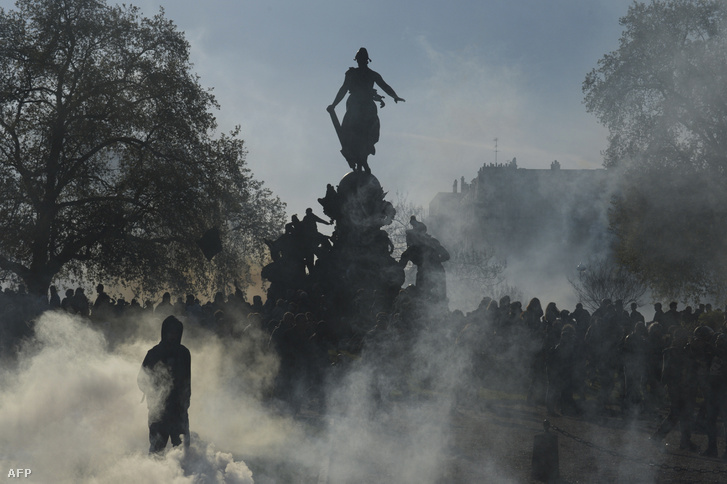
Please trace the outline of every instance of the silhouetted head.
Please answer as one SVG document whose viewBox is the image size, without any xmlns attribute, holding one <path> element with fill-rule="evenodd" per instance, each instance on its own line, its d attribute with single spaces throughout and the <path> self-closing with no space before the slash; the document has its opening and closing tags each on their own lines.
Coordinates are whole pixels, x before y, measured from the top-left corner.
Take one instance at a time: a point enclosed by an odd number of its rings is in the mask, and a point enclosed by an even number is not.
<svg viewBox="0 0 727 484">
<path fill-rule="evenodd" d="M 538 313 L 542 313 L 542 307 L 540 302 L 538 298 L 537 299 L 536 297 L 531 299 L 527 307 L 526 306 L 526 310 L 540 312 Z"/>
<path fill-rule="evenodd" d="M 694 339 L 706 342 L 709 342 L 714 334 L 714 330 L 708 326 L 700 326 L 694 329 Z"/>
<path fill-rule="evenodd" d="M 647 331 L 650 336 L 659 337 L 661 337 L 663 332 L 662 331 L 662 327 L 660 323 L 658 322 L 651 322 L 647 327 Z"/>
<path fill-rule="evenodd" d="M 360 63 L 366 64 L 370 62 L 371 62 L 371 60 L 368 55 L 367 49 L 363 47 L 361 47 L 357 52 L 354 59 L 355 60 Z"/>
<path fill-rule="evenodd" d="M 161 335 L 161 341 L 170 343 L 181 344 L 181 340 L 183 332 L 183 323 L 174 316 L 169 316 L 162 322 Z"/>
</svg>

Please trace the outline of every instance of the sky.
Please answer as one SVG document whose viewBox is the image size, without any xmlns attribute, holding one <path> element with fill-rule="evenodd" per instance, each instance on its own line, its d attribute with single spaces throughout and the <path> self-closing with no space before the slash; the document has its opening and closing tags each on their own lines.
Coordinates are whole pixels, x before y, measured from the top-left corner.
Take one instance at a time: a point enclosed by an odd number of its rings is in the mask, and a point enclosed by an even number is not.
<svg viewBox="0 0 727 484">
<path fill-rule="evenodd" d="M 603 55 L 617 48 L 621 29 L 617 20 L 625 15 L 632 0 L 498 0 L 408 1 L 308 0 L 207 0 L 203 2 L 172 0 L 130 0 L 148 17 L 162 9 L 190 41 L 193 66 L 203 86 L 212 88 L 221 108 L 216 114 L 221 132 L 228 132 L 238 125 L 248 148 L 247 162 L 254 174 L 287 204 L 288 215 L 303 213 L 308 206 L 321 213 L 316 199 L 324 195 L 327 182 L 335 185 L 348 170 L 326 108 L 331 103 L 358 48 L 366 47 L 372 60 L 370 65 L 407 102 L 395 104 L 391 98 L 380 112 L 381 134 L 376 153 L 368 162 L 387 193 L 401 195 L 426 209 L 437 192 L 451 191 L 454 178 L 472 180 L 483 163 L 504 162 L 516 157 L 521 168 L 548 168 L 556 158 L 564 169 L 600 168 L 607 132 L 584 108 L 581 84 Z M 1 8 L 13 8 L 13 0 L 0 0 Z M 345 100 L 336 108 L 340 119 L 345 111 Z"/>
</svg>

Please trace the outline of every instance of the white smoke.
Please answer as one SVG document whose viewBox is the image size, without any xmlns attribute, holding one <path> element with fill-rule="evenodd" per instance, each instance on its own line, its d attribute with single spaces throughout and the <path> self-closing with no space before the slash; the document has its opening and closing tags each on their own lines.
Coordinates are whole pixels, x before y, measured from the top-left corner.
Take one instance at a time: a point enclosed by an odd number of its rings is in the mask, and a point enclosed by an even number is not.
<svg viewBox="0 0 727 484">
<path fill-rule="evenodd" d="M 157 342 L 141 340 L 118 347 L 112 352 L 107 351 L 105 337 L 85 320 L 60 313 L 45 312 L 35 324 L 35 339 L 27 343 L 20 353 L 18 367 L 12 371 L 5 369 L 0 380 L 0 427 L 1 469 L 28 468 L 36 482 L 110 483 L 147 482 L 191 483 L 196 482 L 253 483 L 252 473 L 243 462 L 205 442 L 212 434 L 199 430 L 187 452 L 180 448 L 172 449 L 162 457 L 148 456 L 147 407 L 141 401 L 142 394 L 135 383 L 145 351 Z M 219 372 L 212 365 L 220 362 L 198 357 L 192 371 L 198 393 L 211 383 L 209 376 Z M 199 413 L 204 407 L 205 395 L 195 395 L 192 404 L 192 418 L 204 422 Z"/>
</svg>

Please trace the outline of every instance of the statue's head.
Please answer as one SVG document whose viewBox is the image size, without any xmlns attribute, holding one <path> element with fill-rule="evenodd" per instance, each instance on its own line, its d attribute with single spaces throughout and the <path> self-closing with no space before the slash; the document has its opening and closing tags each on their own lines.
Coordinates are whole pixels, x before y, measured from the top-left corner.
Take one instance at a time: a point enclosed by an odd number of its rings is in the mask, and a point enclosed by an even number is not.
<svg viewBox="0 0 727 484">
<path fill-rule="evenodd" d="M 357 52 L 354 59 L 358 62 L 365 63 L 371 62 L 371 60 L 368 55 L 367 49 L 363 47 L 357 51 Z"/>
</svg>

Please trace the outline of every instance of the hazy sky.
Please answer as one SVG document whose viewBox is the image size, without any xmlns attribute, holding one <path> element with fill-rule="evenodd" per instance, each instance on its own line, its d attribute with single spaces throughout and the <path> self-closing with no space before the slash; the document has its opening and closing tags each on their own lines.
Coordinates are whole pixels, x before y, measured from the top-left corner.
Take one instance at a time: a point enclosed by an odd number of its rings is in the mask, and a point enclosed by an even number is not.
<svg viewBox="0 0 727 484">
<path fill-rule="evenodd" d="M 130 0 L 149 17 L 162 7 L 191 43 L 194 68 L 204 86 L 213 88 L 221 107 L 217 115 L 222 132 L 240 124 L 249 151 L 248 162 L 255 175 L 288 204 L 288 214 L 301 213 L 309 206 L 322 213 L 316 199 L 324 195 L 327 182 L 335 185 L 348 170 L 325 106 L 331 103 L 359 46 L 368 47 L 372 67 L 407 101 L 396 105 L 391 99 L 379 113 L 382 128 L 376 154 L 368 162 L 387 192 L 408 194 L 410 200 L 425 207 L 438 191 L 449 191 L 455 178 L 473 179 L 482 163 L 495 161 L 494 138 L 498 138 L 498 162 L 517 158 L 520 168 L 546 168 L 557 158 L 563 168 L 599 168 L 607 133 L 583 107 L 581 85 L 586 74 L 604 54 L 617 48 L 621 29 L 618 22 L 632 2 L 625 0 L 501 0 L 441 1 L 247 0 Z M 345 112 L 345 100 L 336 110 L 340 119 Z M 14 1 L 0 0 L 2 8 L 12 8 Z"/>
</svg>

